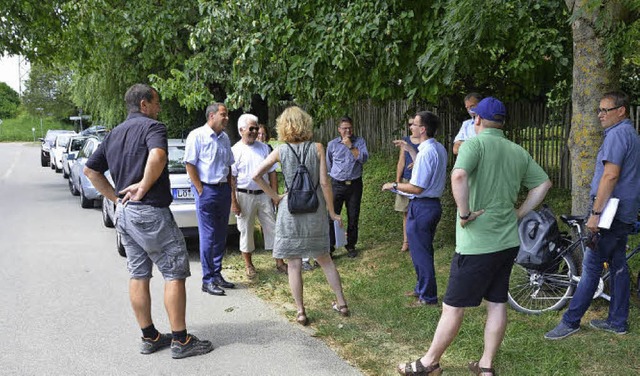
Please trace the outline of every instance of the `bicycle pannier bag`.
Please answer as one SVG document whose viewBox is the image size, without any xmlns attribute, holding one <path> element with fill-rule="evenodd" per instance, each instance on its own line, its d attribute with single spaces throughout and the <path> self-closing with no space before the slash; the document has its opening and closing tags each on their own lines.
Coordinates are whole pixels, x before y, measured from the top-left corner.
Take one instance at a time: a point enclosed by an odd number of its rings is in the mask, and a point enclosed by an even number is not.
<svg viewBox="0 0 640 376">
<path fill-rule="evenodd" d="M 520 240 L 520 248 L 515 260 L 516 263 L 528 269 L 541 269 L 547 266 L 550 261 L 554 258 L 560 244 L 560 233 L 555 216 L 549 207 L 545 205 L 538 211 L 532 211 L 523 217 L 520 222 L 518 228 Z"/>
<path fill-rule="evenodd" d="M 302 157 L 302 161 L 290 144 L 286 143 L 296 157 L 299 164 L 296 170 L 290 185 L 287 187 L 288 209 L 291 214 L 311 213 L 316 212 L 319 206 L 319 201 L 316 192 L 318 184 L 313 184 L 310 174 L 304 162 L 309 148 L 312 143 L 308 142 L 303 146 Z M 285 185 L 286 187 L 286 178 Z"/>
</svg>

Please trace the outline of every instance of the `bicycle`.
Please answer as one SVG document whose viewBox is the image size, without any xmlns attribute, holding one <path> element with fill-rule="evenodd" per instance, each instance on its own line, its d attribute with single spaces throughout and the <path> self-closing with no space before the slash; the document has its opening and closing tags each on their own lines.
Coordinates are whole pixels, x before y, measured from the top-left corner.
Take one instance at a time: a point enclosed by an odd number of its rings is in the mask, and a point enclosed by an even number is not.
<svg viewBox="0 0 640 376">
<path fill-rule="evenodd" d="M 572 239 L 571 235 L 563 232 L 558 249 L 554 257 L 542 270 L 528 269 L 515 263 L 510 278 L 508 297 L 508 302 L 513 309 L 519 312 L 529 314 L 539 314 L 546 311 L 561 310 L 571 298 L 580 278 L 580 271 L 582 258 L 590 238 L 583 229 L 585 221 L 584 217 L 561 215 L 560 219 L 570 227 L 576 240 Z M 600 297 L 610 301 L 610 296 L 604 292 L 606 283 L 610 276 L 608 269 L 601 277 L 593 299 Z M 627 253 L 626 257 L 627 261 L 640 252 L 640 245 Z M 640 221 L 637 221 L 632 235 L 638 233 L 640 229 Z"/>
</svg>

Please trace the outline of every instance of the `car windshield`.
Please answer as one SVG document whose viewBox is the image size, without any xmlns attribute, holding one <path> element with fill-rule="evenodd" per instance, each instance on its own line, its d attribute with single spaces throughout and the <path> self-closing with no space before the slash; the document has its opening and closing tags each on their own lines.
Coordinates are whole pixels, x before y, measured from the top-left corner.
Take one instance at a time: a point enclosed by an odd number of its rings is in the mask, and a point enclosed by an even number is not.
<svg viewBox="0 0 640 376">
<path fill-rule="evenodd" d="M 183 160 L 185 152 L 185 146 L 168 146 L 168 167 L 169 173 L 174 174 L 185 174 L 186 170 L 185 165 Z"/>
<path fill-rule="evenodd" d="M 62 147 L 66 147 L 68 144 L 70 137 L 71 136 L 64 136 L 60 135 L 62 136 L 58 136 L 57 140 L 58 146 Z"/>
<path fill-rule="evenodd" d="M 85 140 L 86 139 L 76 139 L 72 140 L 70 151 L 77 151 L 81 150 L 84 144 Z"/>
</svg>

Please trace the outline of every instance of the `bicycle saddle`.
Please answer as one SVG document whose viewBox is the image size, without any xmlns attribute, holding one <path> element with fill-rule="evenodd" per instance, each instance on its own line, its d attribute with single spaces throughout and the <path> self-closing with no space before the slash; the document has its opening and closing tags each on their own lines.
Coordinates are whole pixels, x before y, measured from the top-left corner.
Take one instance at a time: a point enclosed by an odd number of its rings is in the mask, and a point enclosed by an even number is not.
<svg viewBox="0 0 640 376">
<path fill-rule="evenodd" d="M 581 225 L 585 223 L 586 217 L 584 216 L 578 216 L 570 215 L 562 214 L 564 215 L 560 215 L 560 219 L 565 223 L 570 226 L 571 226 L 575 223 L 579 224 Z"/>
</svg>

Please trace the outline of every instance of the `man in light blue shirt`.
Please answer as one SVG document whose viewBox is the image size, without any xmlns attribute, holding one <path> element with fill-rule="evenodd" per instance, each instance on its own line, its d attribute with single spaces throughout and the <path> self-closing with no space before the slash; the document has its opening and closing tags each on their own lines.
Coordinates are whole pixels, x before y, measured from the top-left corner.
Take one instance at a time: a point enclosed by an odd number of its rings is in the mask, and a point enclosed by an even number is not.
<svg viewBox="0 0 640 376">
<path fill-rule="evenodd" d="M 346 116 L 341 119 L 338 129 L 340 136 L 332 140 L 328 144 L 326 154 L 327 171 L 332 179 L 332 187 L 334 198 L 334 208 L 337 214 L 341 214 L 342 206 L 346 203 L 348 221 L 347 230 L 347 241 L 346 248 L 348 257 L 352 258 L 358 256 L 355 248 L 358 238 L 358 225 L 363 186 L 362 181 L 362 175 L 363 165 L 369 157 L 364 138 L 353 135 L 353 122 L 350 117 Z M 333 254 L 335 247 L 335 235 L 333 223 L 330 219 L 330 249 Z"/>
<path fill-rule="evenodd" d="M 223 288 L 232 288 L 236 285 L 225 280 L 221 274 L 222 266 L 222 259 L 225 251 L 229 216 L 232 198 L 230 184 L 236 184 L 230 170 L 234 160 L 229 138 L 224 130 L 228 122 L 228 114 L 226 106 L 221 103 L 214 103 L 207 107 L 206 113 L 207 123 L 201 127 L 194 129 L 188 136 L 186 140 L 184 162 L 192 185 L 191 189 L 195 197 L 197 209 L 199 238 L 200 242 L 200 255 L 203 272 L 203 278 L 202 291 L 215 295 L 225 295 Z"/>
<path fill-rule="evenodd" d="M 411 195 L 408 211 L 406 228 L 410 252 L 417 276 L 417 282 L 414 290 L 404 294 L 409 297 L 415 297 L 415 301 L 409 305 L 416 308 L 427 305 L 437 305 L 437 288 L 435 275 L 434 260 L 433 238 L 442 213 L 440 198 L 444 190 L 446 177 L 447 153 L 443 145 L 434 139 L 435 134 L 440 124 L 439 118 L 428 110 L 417 113 L 410 128 L 413 137 L 418 137 L 421 141 L 416 155 L 411 179 L 408 183 L 396 182 L 383 184 L 382 190 L 394 190 Z M 394 143 L 410 152 L 411 146 L 401 140 Z"/>
<path fill-rule="evenodd" d="M 588 247 L 584 255 L 582 270 L 582 275 L 570 304 L 561 321 L 554 329 L 545 334 L 545 338 L 555 340 L 564 338 L 580 330 L 580 322 L 590 305 L 599 284 L 604 262 L 608 263 L 611 274 L 611 296 L 607 320 L 590 320 L 590 327 L 616 334 L 625 334 L 628 329 L 630 286 L 629 270 L 626 258 L 627 235 L 632 231 L 638 215 L 640 193 L 640 139 L 629 117 L 629 98 L 624 92 L 610 92 L 603 95 L 597 110 L 599 120 L 604 130 L 604 139 L 597 155 L 594 176 L 592 180 L 590 193 L 593 201 L 586 225 L 588 229 L 598 240 Z M 598 227 L 600 216 L 608 200 L 615 197 L 619 199 L 618 207 L 612 223 L 608 229 Z"/>
<path fill-rule="evenodd" d="M 457 155 L 459 149 L 463 142 L 467 140 L 476 136 L 476 133 L 474 123 L 474 118 L 475 116 L 472 110 L 482 100 L 482 96 L 480 94 L 471 92 L 464 99 L 464 103 L 465 107 L 471 118 L 463 122 L 460 129 L 458 133 L 454 139 L 453 151 L 454 155 Z"/>
</svg>

